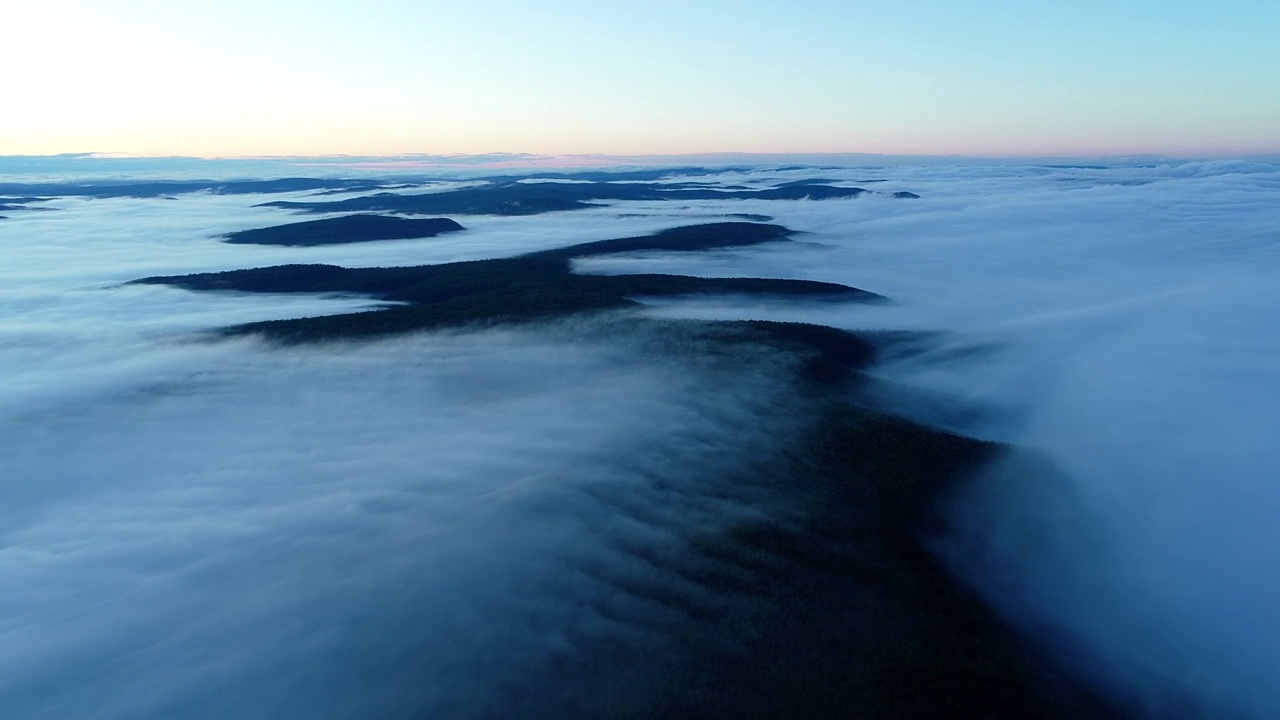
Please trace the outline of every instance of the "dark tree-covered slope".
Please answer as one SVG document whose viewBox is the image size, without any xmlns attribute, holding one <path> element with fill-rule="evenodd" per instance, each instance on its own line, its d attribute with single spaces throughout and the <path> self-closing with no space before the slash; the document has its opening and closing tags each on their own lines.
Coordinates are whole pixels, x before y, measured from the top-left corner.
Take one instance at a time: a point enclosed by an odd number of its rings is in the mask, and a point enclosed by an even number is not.
<svg viewBox="0 0 1280 720">
<path fill-rule="evenodd" d="M 603 276 L 574 274 L 570 268 L 570 259 L 592 255 L 649 250 L 690 251 L 788 241 L 791 232 L 781 226 L 739 222 L 730 222 L 676 228 L 648 236 L 592 242 L 510 258 L 410 267 L 380 268 L 345 268 L 327 265 L 291 265 L 182 276 L 142 278 L 138 283 L 165 284 L 196 290 L 232 290 L 252 292 L 360 293 L 407 305 L 366 312 L 256 323 L 235 328 L 233 332 L 254 332 L 293 341 L 386 334 L 478 323 L 512 322 L 561 316 L 575 313 L 635 306 L 633 298 L 709 294 L 746 294 L 830 300 L 873 301 L 884 299 L 870 292 L 838 284 L 801 280 L 750 278 L 708 278 L 653 274 Z"/>
</svg>

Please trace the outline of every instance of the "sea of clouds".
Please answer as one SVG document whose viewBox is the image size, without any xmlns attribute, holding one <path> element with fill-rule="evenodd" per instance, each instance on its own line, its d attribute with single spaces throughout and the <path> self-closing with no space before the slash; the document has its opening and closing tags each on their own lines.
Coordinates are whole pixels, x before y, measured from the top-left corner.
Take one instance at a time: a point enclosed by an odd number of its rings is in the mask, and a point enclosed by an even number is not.
<svg viewBox="0 0 1280 720">
<path fill-rule="evenodd" d="M 892 297 L 893 304 L 869 306 L 697 298 L 651 304 L 653 316 L 797 319 L 849 328 L 937 330 L 932 346 L 877 369 L 879 403 L 920 420 L 1027 447 L 1044 462 L 1000 468 L 949 499 L 954 535 L 937 548 L 992 603 L 1092 678 L 1116 685 L 1157 714 L 1180 702 L 1217 716 L 1270 717 L 1280 713 L 1271 671 L 1280 665 L 1280 579 L 1274 567 L 1280 495 L 1280 241 L 1280 167 L 1227 161 L 1143 167 L 908 166 L 717 173 L 715 180 L 748 185 L 817 177 L 888 192 L 909 189 L 923 199 L 635 203 L 524 218 L 456 217 L 469 230 L 437 238 L 307 249 L 222 244 L 218 234 L 290 221 L 289 213 L 253 204 L 296 196 L 191 194 L 172 199 L 53 200 L 0 221 L 0 543 L 0 702 L 15 717 L 354 717 L 416 712 L 485 715 L 489 703 L 529 694 L 549 666 L 589 657 L 598 642 L 648 643 L 678 622 L 603 576 L 674 582 L 632 551 L 674 552 L 689 527 L 718 527 L 782 501 L 769 496 L 729 499 L 713 483 L 792 426 L 780 374 L 755 361 L 749 374 L 674 359 L 596 324 L 420 335 L 368 344 L 278 348 L 250 340 L 212 341 L 204 332 L 233 323 L 370 308 L 369 298 L 197 293 L 119 283 L 145 276 L 311 261 L 364 267 L 493 257 L 758 212 L 801 232 L 793 243 L 693 254 L 652 253 L 580 260 L 578 271 L 788 277 L 842 282 Z"/>
<path fill-rule="evenodd" d="M 217 341 L 207 331 L 250 320 L 340 312 L 374 306 L 368 298 L 197 293 L 121 283 L 140 276 L 295 262 L 389 265 L 491 257 L 667 227 L 669 219 L 572 214 L 540 224 L 505 218 L 463 218 L 470 230 L 448 238 L 308 249 L 223 244 L 219 233 L 289 221 L 284 211 L 251 208 L 264 197 L 200 194 L 174 199 L 53 200 L 2 223 L 0 237 L 11 261 L 3 266 L 0 325 L 0 521 L 0 701 L 6 717 L 485 717 L 524 706 L 526 715 L 593 714 L 594 704 L 653 694 L 643 673 L 601 663 L 600 646 L 656 652 L 690 620 L 684 613 L 633 591 L 637 586 L 690 602 L 715 601 L 662 565 L 695 535 L 766 515 L 775 499 L 715 483 L 786 436 L 792 426 L 785 370 L 763 357 L 746 373 L 654 350 L 648 337 L 595 322 L 558 324 L 533 329 L 437 333 L 370 343 L 281 348 L 251 340 Z"/>
</svg>

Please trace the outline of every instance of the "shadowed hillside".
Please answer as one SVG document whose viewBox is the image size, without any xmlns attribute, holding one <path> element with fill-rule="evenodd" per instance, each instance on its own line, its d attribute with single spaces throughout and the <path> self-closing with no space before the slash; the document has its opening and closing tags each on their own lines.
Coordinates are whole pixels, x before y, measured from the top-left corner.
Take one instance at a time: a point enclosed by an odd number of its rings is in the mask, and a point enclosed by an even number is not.
<svg viewBox="0 0 1280 720">
<path fill-rule="evenodd" d="M 793 436 L 713 484 L 728 499 L 763 492 L 775 498 L 753 517 L 714 531 L 664 526 L 663 513 L 605 498 L 614 515 L 683 539 L 659 550 L 638 539 L 601 540 L 648 569 L 646 579 L 604 566 L 578 570 L 616 593 L 663 608 L 663 622 L 642 625 L 648 645 L 582 643 L 577 658 L 544 669 L 546 680 L 507 689 L 483 700 L 498 714 L 526 717 L 832 718 L 1117 718 L 1113 708 L 1050 665 L 950 576 L 919 541 L 943 522 L 934 506 L 947 490 L 1005 452 L 1005 447 L 923 427 L 864 407 L 859 399 L 867 370 L 884 346 L 926 342 L 921 333 L 856 333 L 818 325 L 756 321 L 664 320 L 599 312 L 635 307 L 637 297 L 721 293 L 857 302 L 884 301 L 879 295 L 843 285 L 796 280 L 645 275 L 585 276 L 570 272 L 572 258 L 618 252 L 691 252 L 786 241 L 792 233 L 778 225 L 721 223 L 678 228 L 647 236 L 607 240 L 499 259 L 414 267 L 353 269 L 324 265 L 295 265 L 138 280 L 204 291 L 361 293 L 403 304 L 383 310 L 245 324 L 225 330 L 289 343 L 357 339 L 420 330 L 572 319 L 579 332 L 624 338 L 639 351 L 716 364 L 722 372 L 777 375 L 804 421 L 789 430 Z M 622 626 L 636 621 L 602 605 L 592 611 Z M 688 502 L 674 486 L 667 491 L 673 503 Z"/>
</svg>

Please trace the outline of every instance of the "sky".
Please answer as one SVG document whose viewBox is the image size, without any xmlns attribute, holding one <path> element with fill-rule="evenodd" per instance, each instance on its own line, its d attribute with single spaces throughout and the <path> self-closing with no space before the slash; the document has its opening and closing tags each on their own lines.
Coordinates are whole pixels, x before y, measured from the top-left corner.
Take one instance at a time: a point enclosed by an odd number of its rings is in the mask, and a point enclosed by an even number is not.
<svg viewBox="0 0 1280 720">
<path fill-rule="evenodd" d="M 1191 157 L 1280 153 L 1280 94 L 1274 87 L 1280 64 L 1280 4 L 1253 0 L 1036 3 L 1004 1 L 891 3 L 832 0 L 770 3 L 712 0 L 607 3 L 576 0 L 370 0 L 356 4 L 326 0 L 224 0 L 218 3 L 72 0 L 0 0 L 6 31 L 0 61 L 7 71 L 0 118 L 0 156 L 84 152 L 215 157 L 277 155 L 528 152 L 541 154 L 834 153 L 1108 156 L 1151 153 Z"/>
</svg>

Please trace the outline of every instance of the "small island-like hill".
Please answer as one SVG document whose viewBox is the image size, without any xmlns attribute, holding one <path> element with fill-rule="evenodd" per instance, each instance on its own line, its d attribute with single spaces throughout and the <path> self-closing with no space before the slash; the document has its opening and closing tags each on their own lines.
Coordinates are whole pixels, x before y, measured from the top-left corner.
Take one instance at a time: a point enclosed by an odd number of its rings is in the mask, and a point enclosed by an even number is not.
<svg viewBox="0 0 1280 720">
<path fill-rule="evenodd" d="M 465 229 L 458 222 L 445 218 L 414 219 L 366 214 L 358 214 L 233 232 L 224 236 L 227 243 L 293 246 L 312 246 L 433 237 L 442 233 L 459 231 Z"/>
</svg>

